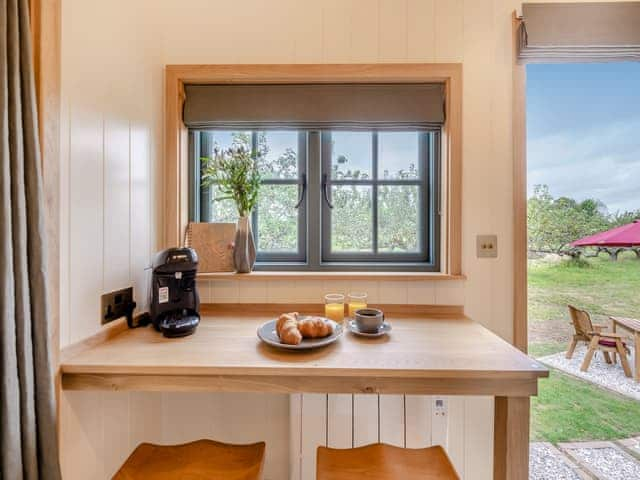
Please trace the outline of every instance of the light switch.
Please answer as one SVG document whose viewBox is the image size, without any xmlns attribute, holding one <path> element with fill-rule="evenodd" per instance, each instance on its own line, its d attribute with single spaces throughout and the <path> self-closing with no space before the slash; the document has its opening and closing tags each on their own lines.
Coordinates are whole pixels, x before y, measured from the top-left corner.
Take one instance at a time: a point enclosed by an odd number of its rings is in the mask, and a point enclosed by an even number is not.
<svg viewBox="0 0 640 480">
<path fill-rule="evenodd" d="M 497 235 L 477 235 L 477 258 L 496 258 L 498 255 L 498 244 Z"/>
</svg>

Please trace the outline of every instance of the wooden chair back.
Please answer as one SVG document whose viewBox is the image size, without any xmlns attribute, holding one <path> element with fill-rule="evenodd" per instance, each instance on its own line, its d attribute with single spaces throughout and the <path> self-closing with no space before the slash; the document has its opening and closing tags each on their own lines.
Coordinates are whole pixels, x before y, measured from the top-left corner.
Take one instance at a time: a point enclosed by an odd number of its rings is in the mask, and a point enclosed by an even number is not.
<svg viewBox="0 0 640 480">
<path fill-rule="evenodd" d="M 157 445 L 145 443 L 138 446 L 115 475 L 113 480 L 181 480 L 185 479 L 194 480 L 258 480 L 262 479 L 265 446 L 264 442 L 248 445 L 236 445 L 226 444 L 209 440 L 200 440 L 180 445 Z"/>
<path fill-rule="evenodd" d="M 588 339 L 590 336 L 590 332 L 594 332 L 594 328 L 589 314 L 585 311 L 577 308 L 571 305 L 568 305 L 570 315 L 575 331 L 576 335 L 584 337 Z"/>
<path fill-rule="evenodd" d="M 323 447 L 319 447 L 317 453 L 317 471 L 316 480 L 393 480 L 397 479 L 408 480 L 455 480 L 459 479 L 445 451 L 439 446 L 420 449 L 411 449 L 401 448 L 384 444 L 374 444 L 367 446 L 349 449 L 335 449 Z"/>
</svg>

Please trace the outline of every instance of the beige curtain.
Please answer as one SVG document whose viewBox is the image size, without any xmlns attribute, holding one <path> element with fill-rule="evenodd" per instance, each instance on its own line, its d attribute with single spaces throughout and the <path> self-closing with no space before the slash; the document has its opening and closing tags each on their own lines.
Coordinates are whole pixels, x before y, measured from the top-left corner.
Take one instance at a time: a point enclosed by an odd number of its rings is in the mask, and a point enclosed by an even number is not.
<svg viewBox="0 0 640 480">
<path fill-rule="evenodd" d="M 52 369 L 50 359 L 49 331 L 51 327 L 47 305 L 46 250 L 43 192 L 39 148 L 28 0 L 0 0 L 0 231 L 0 374 L 0 478 L 4 480 L 60 479 L 55 421 L 56 415 Z"/>
</svg>

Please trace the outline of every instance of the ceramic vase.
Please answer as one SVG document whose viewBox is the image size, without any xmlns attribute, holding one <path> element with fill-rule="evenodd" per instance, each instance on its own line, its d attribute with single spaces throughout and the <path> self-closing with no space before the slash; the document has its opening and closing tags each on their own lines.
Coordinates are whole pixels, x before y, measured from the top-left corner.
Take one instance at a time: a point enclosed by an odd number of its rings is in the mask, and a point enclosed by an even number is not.
<svg viewBox="0 0 640 480">
<path fill-rule="evenodd" d="M 256 251 L 251 226 L 250 218 L 247 216 L 243 216 L 238 219 L 235 238 L 234 253 L 234 264 L 235 268 L 238 273 L 250 273 L 253 269 L 256 259 Z"/>
</svg>

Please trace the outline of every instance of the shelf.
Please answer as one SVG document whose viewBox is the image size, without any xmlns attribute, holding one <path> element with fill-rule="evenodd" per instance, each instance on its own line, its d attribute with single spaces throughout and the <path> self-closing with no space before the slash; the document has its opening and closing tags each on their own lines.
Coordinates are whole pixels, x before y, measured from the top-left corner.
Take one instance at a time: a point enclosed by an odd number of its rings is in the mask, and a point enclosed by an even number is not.
<svg viewBox="0 0 640 480">
<path fill-rule="evenodd" d="M 204 280 L 237 280 L 241 281 L 288 280 L 351 280 L 400 281 L 443 281 L 466 280 L 466 275 L 453 275 L 440 273 L 420 272 L 329 272 L 315 271 L 311 272 L 301 271 L 256 271 L 245 274 L 230 272 L 198 273 L 197 278 Z"/>
</svg>

